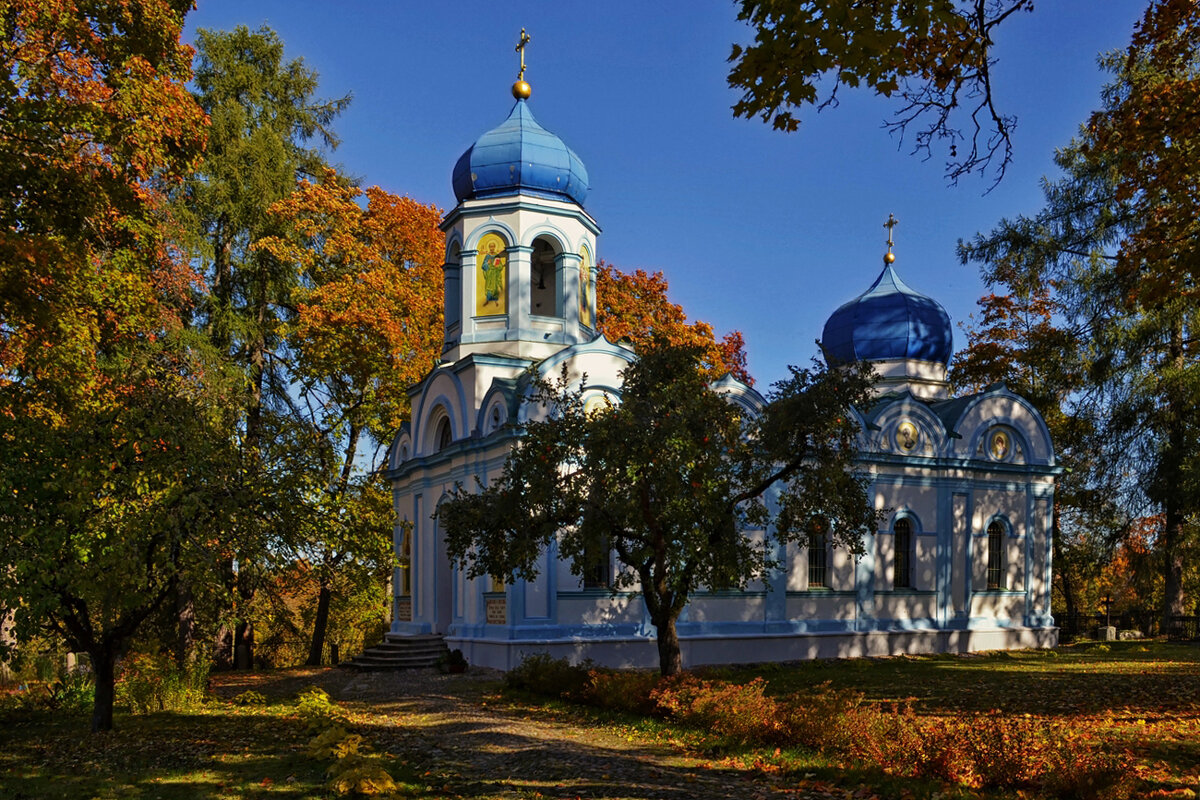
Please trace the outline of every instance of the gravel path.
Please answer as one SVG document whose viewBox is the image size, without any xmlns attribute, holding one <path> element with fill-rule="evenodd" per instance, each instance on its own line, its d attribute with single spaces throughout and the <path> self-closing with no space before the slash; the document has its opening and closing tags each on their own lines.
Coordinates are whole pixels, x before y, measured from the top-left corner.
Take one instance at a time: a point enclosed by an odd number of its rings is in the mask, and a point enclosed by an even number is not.
<svg viewBox="0 0 1200 800">
<path fill-rule="evenodd" d="M 431 672 L 354 673 L 335 669 L 291 675 L 299 686 L 320 684 L 350 713 L 353 729 L 367 736 L 379 751 L 392 753 L 417 769 L 435 793 L 473 798 L 628 798 L 664 800 L 701 800 L 733 798 L 748 800 L 798 794 L 773 785 L 770 774 L 715 765 L 675 748 L 648 743 L 641 737 L 625 737 L 620 730 L 548 715 L 535 717 L 502 699 L 497 692 L 498 673 L 478 669 L 464 675 L 443 675 Z"/>
</svg>

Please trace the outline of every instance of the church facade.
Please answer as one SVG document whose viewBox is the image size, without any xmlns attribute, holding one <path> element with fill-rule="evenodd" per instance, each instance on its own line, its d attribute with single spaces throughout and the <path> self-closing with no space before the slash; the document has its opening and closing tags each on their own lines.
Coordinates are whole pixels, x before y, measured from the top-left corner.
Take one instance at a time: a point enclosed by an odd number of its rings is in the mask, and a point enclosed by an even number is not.
<svg viewBox="0 0 1200 800">
<path fill-rule="evenodd" d="M 452 173 L 457 205 L 445 218 L 445 338 L 441 363 L 410 392 L 413 419 L 394 438 L 387 463 L 396 514 L 393 619 L 389 638 L 438 632 L 471 663 L 508 670 L 535 651 L 616 666 L 657 665 L 654 630 L 640 596 L 606 588 L 620 564 L 611 558 L 608 573 L 576 577 L 552 545 L 541 555 L 537 578 L 509 583 L 467 577 L 450 562 L 435 511 L 452 490 L 498 476 L 528 414 L 546 412 L 524 402 L 532 374 L 586 381 L 585 402 L 620 401 L 620 372 L 636 354 L 596 334 L 595 268 L 599 228 L 584 208 L 589 176 L 579 156 L 535 121 L 528 106 L 528 84 L 518 80 L 512 113 L 462 155 Z M 1053 646 L 1058 638 L 1050 610 L 1052 506 L 1057 465 L 1046 427 L 1035 407 L 1000 385 L 970 396 L 950 397 L 945 374 L 951 351 L 951 324 L 942 306 L 904 284 L 894 268 L 890 239 L 884 269 L 866 292 L 836 310 L 825 325 L 821 345 L 831 366 L 867 359 L 880 375 L 875 403 L 856 411 L 860 425 L 858 459 L 876 505 L 888 515 L 857 558 L 813 535 L 805 545 L 779 546 L 780 569 L 742 591 L 697 591 L 678 623 L 684 665 Z M 751 414 L 765 402 L 755 390 L 728 377 L 719 388 Z"/>
</svg>

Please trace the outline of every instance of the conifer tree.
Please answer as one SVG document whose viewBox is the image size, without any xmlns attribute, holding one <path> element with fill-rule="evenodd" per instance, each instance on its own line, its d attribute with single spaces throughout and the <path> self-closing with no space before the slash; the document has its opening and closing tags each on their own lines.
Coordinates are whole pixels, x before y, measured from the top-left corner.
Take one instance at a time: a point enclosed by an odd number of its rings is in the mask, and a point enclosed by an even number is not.
<svg viewBox="0 0 1200 800">
<path fill-rule="evenodd" d="M 985 280 L 1005 293 L 1047 295 L 1055 306 L 1054 324 L 1065 347 L 1029 361 L 1027 369 L 1054 374 L 1056 362 L 1074 377 L 1057 384 L 1057 398 L 1079 439 L 1067 439 L 1068 451 L 1077 455 L 1069 481 L 1076 499 L 1105 498 L 1118 501 L 1126 530 L 1160 514 L 1162 523 L 1154 542 L 1164 574 L 1163 624 L 1186 611 L 1185 577 L 1192 571 L 1186 560 L 1195 533 L 1191 522 L 1200 511 L 1200 411 L 1193 402 L 1200 385 L 1200 360 L 1194 332 L 1200 319 L 1199 295 L 1192 288 L 1194 236 L 1186 234 L 1196 219 L 1185 220 L 1200 176 L 1194 165 L 1171 151 L 1195 136 L 1194 129 L 1181 128 L 1176 135 L 1141 136 L 1139 119 L 1165 95 L 1200 85 L 1196 50 L 1184 58 L 1161 59 L 1136 41 L 1128 54 L 1109 56 L 1104 62 L 1116 77 L 1104 92 L 1104 106 L 1056 158 L 1064 177 L 1045 183 L 1046 208 L 1035 216 L 1008 220 L 963 247 L 964 259 L 982 263 Z M 1156 178 L 1145 166 L 1171 163 L 1173 170 Z M 1164 220 L 1176 224 L 1175 238 L 1163 241 Z M 1152 41 L 1174 41 L 1170 31 L 1158 30 Z M 1194 3 L 1192 13 L 1176 20 L 1183 26 L 1195 25 Z M 1026 356 L 1033 354 L 1034 338 L 1025 339 Z"/>
<path fill-rule="evenodd" d="M 248 668 L 253 657 L 253 636 L 246 609 L 257 588 L 255 574 L 266 551 L 265 541 L 296 526 L 283 518 L 298 509 L 287 493 L 298 491 L 287 458 L 301 456 L 276 447 L 271 438 L 283 439 L 291 378 L 283 367 L 287 363 L 285 323 L 294 312 L 293 293 L 300 279 L 293 265 L 279 261 L 269 250 L 253 247 L 260 238 L 283 234 L 282 224 L 268 213 L 271 205 L 292 193 L 303 176 L 320 176 L 325 165 L 323 151 L 338 144 L 330 126 L 351 98 L 318 99 L 318 76 L 299 59 L 285 61 L 282 41 L 267 27 L 253 32 L 242 26 L 230 32 L 202 30 L 198 33 L 195 75 L 196 99 L 210 118 L 208 149 L 201 167 L 177 196 L 177 209 L 191 232 L 189 244 L 199 259 L 209 288 L 194 322 L 245 374 L 242 417 L 236 433 L 240 442 L 239 468 L 247 491 L 259 497 L 257 513 L 238 517 L 240 551 L 228 555 L 225 580 L 234 594 L 236 630 L 222 657 Z"/>
</svg>

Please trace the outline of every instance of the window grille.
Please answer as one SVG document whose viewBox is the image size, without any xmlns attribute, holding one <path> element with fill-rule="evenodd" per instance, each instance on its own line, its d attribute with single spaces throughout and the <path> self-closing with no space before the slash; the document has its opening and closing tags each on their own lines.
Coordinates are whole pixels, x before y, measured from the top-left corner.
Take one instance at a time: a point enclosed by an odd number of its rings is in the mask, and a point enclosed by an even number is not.
<svg viewBox="0 0 1200 800">
<path fill-rule="evenodd" d="M 810 588 L 827 587 L 827 522 L 819 519 L 814 522 L 808 538 L 807 554 L 808 558 L 808 584 Z"/>
<path fill-rule="evenodd" d="M 987 552 L 988 556 L 987 589 L 1004 589 L 1003 546 L 1005 527 L 1000 521 L 996 520 L 989 524 L 987 531 Z"/>
</svg>

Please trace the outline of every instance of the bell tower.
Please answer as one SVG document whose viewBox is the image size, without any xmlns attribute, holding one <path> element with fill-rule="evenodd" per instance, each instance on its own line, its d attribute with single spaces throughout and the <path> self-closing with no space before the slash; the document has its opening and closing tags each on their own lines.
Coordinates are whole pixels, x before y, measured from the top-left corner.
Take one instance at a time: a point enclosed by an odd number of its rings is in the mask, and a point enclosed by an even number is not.
<svg viewBox="0 0 1200 800">
<path fill-rule="evenodd" d="M 511 90 L 516 102 L 506 120 L 480 137 L 457 161 L 452 175 L 457 204 L 440 226 L 446 235 L 444 360 L 455 361 L 471 353 L 495 353 L 535 359 L 544 358 L 563 348 L 595 337 L 595 277 L 597 224 L 583 208 L 589 181 L 583 162 L 563 141 L 537 123 L 527 105 L 532 89 L 525 79 L 525 49 L 531 39 L 523 30 L 516 50 L 520 55 L 520 70 Z"/>
</svg>

